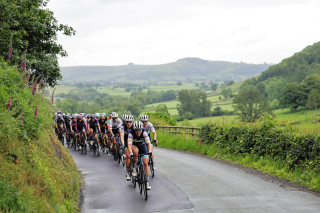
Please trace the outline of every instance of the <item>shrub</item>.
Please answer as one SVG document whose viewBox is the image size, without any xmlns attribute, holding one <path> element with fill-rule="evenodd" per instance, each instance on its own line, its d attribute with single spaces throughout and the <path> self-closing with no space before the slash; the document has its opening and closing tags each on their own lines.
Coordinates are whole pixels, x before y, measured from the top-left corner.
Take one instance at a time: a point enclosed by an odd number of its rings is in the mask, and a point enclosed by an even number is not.
<svg viewBox="0 0 320 213">
<path fill-rule="evenodd" d="M 207 124 L 202 126 L 200 132 L 200 136 L 204 144 L 214 144 L 223 149 L 229 152 L 237 154 L 250 154 L 262 157 L 269 157 L 283 161 L 290 167 L 300 166 L 305 167 L 319 168 L 320 164 L 320 137 L 309 135 L 301 135 L 290 131 L 290 126 L 281 126 L 271 115 L 265 115 L 261 121 L 253 124 L 240 123 L 223 125 L 215 124 Z"/>
</svg>

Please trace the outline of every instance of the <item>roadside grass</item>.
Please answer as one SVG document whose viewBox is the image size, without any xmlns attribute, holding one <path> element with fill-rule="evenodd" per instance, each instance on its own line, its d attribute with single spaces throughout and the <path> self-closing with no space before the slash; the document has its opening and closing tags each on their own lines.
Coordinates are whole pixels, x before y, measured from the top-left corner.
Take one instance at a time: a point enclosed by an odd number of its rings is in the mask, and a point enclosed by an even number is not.
<svg viewBox="0 0 320 213">
<path fill-rule="evenodd" d="M 159 142 L 158 146 L 160 147 L 177 150 L 192 152 L 205 155 L 213 158 L 222 160 L 258 170 L 278 177 L 282 179 L 287 180 L 300 185 L 308 188 L 308 189 L 320 192 L 320 174 L 319 169 L 301 168 L 302 167 L 289 168 L 284 162 L 267 157 L 262 157 L 249 154 L 237 154 L 231 153 L 218 147 L 214 144 L 201 144 L 200 146 L 198 139 L 191 137 L 192 136 L 175 135 L 158 131 L 157 132 L 157 138 Z"/>
<path fill-rule="evenodd" d="M 17 67 L 12 67 L 3 62 L 0 62 L 0 163 L 0 212 L 75 212 L 78 210 L 80 186 L 82 178 L 70 154 L 61 144 L 54 135 L 53 128 L 53 118 L 54 110 L 47 98 L 42 99 L 40 91 L 32 94 L 31 87 L 24 85 L 23 73 L 17 72 Z"/>
</svg>

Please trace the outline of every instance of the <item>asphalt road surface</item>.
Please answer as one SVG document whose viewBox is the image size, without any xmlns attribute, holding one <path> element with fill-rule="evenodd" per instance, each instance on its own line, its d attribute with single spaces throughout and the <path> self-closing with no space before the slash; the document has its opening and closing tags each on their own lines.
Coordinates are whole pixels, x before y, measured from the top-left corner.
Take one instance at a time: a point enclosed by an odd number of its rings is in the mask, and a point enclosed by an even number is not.
<svg viewBox="0 0 320 213">
<path fill-rule="evenodd" d="M 125 180 L 125 168 L 115 162 L 110 154 L 101 153 L 100 157 L 93 156 L 93 153 L 89 151 L 86 155 L 82 154 L 78 151 L 70 150 L 78 167 L 85 176 L 84 202 L 82 212 L 86 213 L 97 212 L 214 212 L 255 212 L 280 212 L 287 213 L 299 212 L 304 213 L 309 212 L 320 213 L 320 198 L 315 195 L 271 179 L 262 178 L 235 166 L 231 166 L 206 157 L 178 151 L 156 148 L 155 153 L 156 166 L 155 177 L 150 181 L 152 188 L 148 194 L 148 199 L 146 202 L 138 191 L 138 187 L 134 189 L 131 182 Z"/>
</svg>

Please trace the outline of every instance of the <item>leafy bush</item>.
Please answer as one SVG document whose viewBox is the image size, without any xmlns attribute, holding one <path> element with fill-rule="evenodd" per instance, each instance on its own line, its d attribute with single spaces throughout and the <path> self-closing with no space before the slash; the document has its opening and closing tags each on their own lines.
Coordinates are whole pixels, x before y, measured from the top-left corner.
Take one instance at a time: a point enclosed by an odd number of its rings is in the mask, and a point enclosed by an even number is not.
<svg viewBox="0 0 320 213">
<path fill-rule="evenodd" d="M 201 139 L 204 144 L 216 144 L 218 147 L 231 153 L 242 155 L 250 154 L 262 157 L 269 157 L 286 162 L 287 165 L 291 167 L 299 166 L 319 169 L 320 163 L 320 137 L 309 135 L 301 135 L 290 131 L 290 127 L 288 126 L 279 125 L 277 121 L 272 117 L 266 114 L 263 119 L 258 123 L 250 124 L 240 123 L 223 125 L 215 124 L 207 124 L 202 126 L 200 132 Z"/>
</svg>

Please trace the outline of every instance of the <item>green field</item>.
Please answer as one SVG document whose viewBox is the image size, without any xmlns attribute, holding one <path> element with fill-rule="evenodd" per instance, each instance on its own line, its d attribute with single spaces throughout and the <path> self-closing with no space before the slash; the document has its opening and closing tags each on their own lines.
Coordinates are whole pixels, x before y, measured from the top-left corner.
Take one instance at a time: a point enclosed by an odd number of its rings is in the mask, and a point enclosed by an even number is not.
<svg viewBox="0 0 320 213">
<path fill-rule="evenodd" d="M 180 86 L 174 85 L 170 85 L 154 86 L 149 86 L 148 88 L 151 90 L 158 92 L 172 90 L 178 91 L 184 89 L 199 89 L 193 84 L 184 84 Z"/>
</svg>

